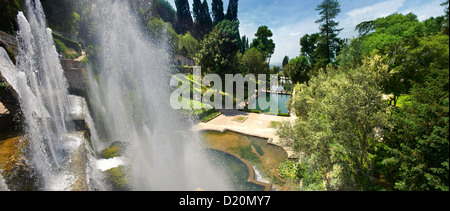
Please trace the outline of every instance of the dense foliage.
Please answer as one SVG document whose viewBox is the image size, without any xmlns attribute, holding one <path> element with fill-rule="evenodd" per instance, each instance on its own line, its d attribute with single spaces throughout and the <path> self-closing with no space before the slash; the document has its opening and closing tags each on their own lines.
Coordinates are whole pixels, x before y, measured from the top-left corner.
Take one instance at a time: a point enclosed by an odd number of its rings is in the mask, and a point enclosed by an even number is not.
<svg viewBox="0 0 450 211">
<path fill-rule="evenodd" d="M 424 21 L 418 21 L 417 16 L 411 13 L 406 15 L 396 14 L 359 24 L 356 28 L 360 36 L 348 42 L 339 44 L 343 51 L 337 50 L 337 59 L 325 68 L 319 65 L 317 53 L 325 36 L 322 23 L 321 33 L 303 36 L 300 41 L 303 60 L 309 60 L 309 64 L 318 71 L 313 71 L 307 74 L 310 80 L 301 82 L 292 107 L 299 117 L 294 124 L 284 123 L 278 133 L 285 143 L 303 155 L 301 160 L 305 167 L 303 182 L 303 190 L 402 190 L 413 191 L 436 190 L 449 191 L 449 66 L 448 1 L 444 3 L 447 16 L 431 18 Z M 300 76 L 303 72 L 291 73 L 291 77 Z M 294 59 L 289 62 L 287 70 L 290 65 L 299 62 Z M 323 5 L 335 2 L 324 0 Z M 325 7 L 319 6 L 323 12 Z"/>
<path fill-rule="evenodd" d="M 294 108 L 299 117 L 293 126 L 285 125 L 279 132 L 280 137 L 286 140 L 295 149 L 304 153 L 309 163 L 315 170 L 326 169 L 328 174 L 327 180 L 330 185 L 330 189 L 340 190 L 345 189 L 360 189 L 354 185 L 358 185 L 361 181 L 368 180 L 372 170 L 370 165 L 376 144 L 379 138 L 376 128 L 385 128 L 389 126 L 388 121 L 387 105 L 381 101 L 381 90 L 377 83 L 376 75 L 366 67 L 362 67 L 355 69 L 340 69 L 328 68 L 327 73 L 323 71 L 311 79 L 308 86 L 303 86 L 302 91 L 295 96 Z"/>
<path fill-rule="evenodd" d="M 198 65 L 202 67 L 202 72 L 207 73 L 214 73 L 220 75 L 223 79 L 226 74 L 232 74 L 236 73 L 239 67 L 238 52 L 238 47 L 237 42 L 233 39 L 225 32 L 215 27 L 212 32 L 206 36 L 201 45 L 200 50 L 198 54 Z"/>
<path fill-rule="evenodd" d="M 255 48 L 261 52 L 262 53 L 265 60 L 269 59 L 269 63 L 270 63 L 270 59 L 275 50 L 275 44 L 271 38 L 273 35 L 272 31 L 266 26 L 260 26 L 255 34 L 255 38 L 256 37 L 250 45 L 251 48 Z"/>
<path fill-rule="evenodd" d="M 0 1 L 0 30 L 10 34 L 14 34 L 17 29 L 18 31 L 18 27 L 16 22 L 16 18 L 18 11 L 20 11 L 22 7 L 21 6 L 21 1 L 19 0 L 4 0 Z"/>
</svg>

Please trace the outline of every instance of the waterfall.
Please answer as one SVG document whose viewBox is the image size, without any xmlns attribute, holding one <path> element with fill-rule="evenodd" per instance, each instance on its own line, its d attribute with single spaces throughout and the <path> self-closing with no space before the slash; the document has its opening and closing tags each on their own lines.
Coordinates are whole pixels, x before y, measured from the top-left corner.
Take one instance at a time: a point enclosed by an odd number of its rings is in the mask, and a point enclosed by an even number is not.
<svg viewBox="0 0 450 211">
<path fill-rule="evenodd" d="M 2 67 L 1 71 L 5 78 L 18 93 L 25 124 L 26 137 L 29 141 L 28 152 L 32 167 L 37 173 L 39 177 L 38 190 L 73 190 L 76 182 L 90 180 L 94 177 L 85 174 L 90 168 L 89 163 L 94 163 L 88 160 L 84 164 L 75 163 L 76 158 L 80 162 L 85 162 L 85 139 L 82 133 L 73 132 L 74 126 L 72 122 L 74 106 L 68 93 L 68 84 L 58 57 L 50 29 L 46 28 L 46 21 L 42 6 L 39 0 L 25 0 L 25 6 L 26 16 L 22 11 L 16 16 L 19 27 L 17 38 L 19 48 L 17 58 L 17 67 L 12 65 L 11 61 L 5 62 L 4 55 L 2 61 L 6 68 Z M 88 113 L 83 106 L 81 110 L 86 115 L 85 119 L 88 119 L 92 132 L 96 132 Z"/>
<path fill-rule="evenodd" d="M 95 153 L 100 151 L 113 142 L 119 141 L 126 144 L 126 153 L 113 165 L 124 164 L 130 169 L 129 178 L 133 190 L 185 190 L 190 191 L 200 188 L 206 190 L 228 190 L 229 186 L 217 169 L 213 168 L 202 145 L 200 134 L 192 131 L 192 123 L 184 118 L 170 107 L 170 63 L 167 40 L 156 41 L 146 36 L 142 29 L 138 27 L 139 22 L 130 11 L 126 1 L 101 0 L 95 1 L 100 7 L 94 7 L 98 29 L 98 43 L 100 50 L 98 72 L 89 71 L 89 98 L 97 118 L 102 124 L 109 142 L 100 142 L 95 127 L 84 100 L 68 95 L 68 86 L 53 41 L 50 29 L 46 28 L 46 20 L 40 0 L 25 0 L 25 14 L 20 12 L 17 17 L 19 28 L 17 39 L 19 47 L 17 58 L 17 68 L 9 61 L 0 63 L 7 66 L 7 70 L 1 69 L 3 75 L 20 96 L 26 137 L 29 141 L 28 152 L 32 166 L 39 178 L 39 190 L 70 190 L 82 180 L 88 183 L 89 190 L 108 190 L 107 185 L 103 184 L 103 176 L 99 173 Z M 73 119 L 81 113 L 91 131 L 92 147 L 85 143 L 84 135 L 73 131 Z M 81 159 L 84 163 L 74 163 Z M 84 173 L 77 170 L 84 168 Z"/>
<path fill-rule="evenodd" d="M 127 152 L 124 156 L 131 168 L 131 182 L 134 190 L 193 190 L 200 188 L 207 190 L 227 190 L 227 185 L 221 175 L 214 171 L 200 142 L 200 135 L 191 131 L 192 123 L 179 118 L 180 114 L 173 110 L 170 106 L 170 91 L 169 87 L 170 75 L 170 63 L 167 42 L 164 38 L 155 43 L 154 39 L 147 37 L 139 27 L 139 21 L 132 14 L 126 1 L 97 0 L 97 13 L 96 21 L 99 27 L 98 42 L 101 51 L 98 74 L 91 73 L 91 78 L 89 82 L 90 98 L 94 108 L 105 124 L 107 134 L 111 142 L 116 141 L 127 143 Z"/>
<path fill-rule="evenodd" d="M 19 27 L 19 31 L 17 36 L 19 47 L 19 53 L 17 57 L 19 74 L 17 80 L 17 91 L 22 100 L 22 110 L 27 123 L 26 128 L 27 135 L 30 140 L 31 158 L 34 166 L 42 176 L 45 186 L 44 190 L 54 186 L 50 184 L 57 180 L 54 177 L 55 172 L 59 167 L 59 160 L 57 156 L 57 150 L 62 143 L 62 137 L 67 131 L 66 125 L 69 103 L 67 89 L 67 83 L 63 73 L 53 41 L 50 29 L 47 29 L 44 15 L 42 7 L 39 1 L 35 1 L 34 5 L 31 1 L 26 1 L 27 19 L 23 13 L 19 12 L 17 19 Z"/>
</svg>

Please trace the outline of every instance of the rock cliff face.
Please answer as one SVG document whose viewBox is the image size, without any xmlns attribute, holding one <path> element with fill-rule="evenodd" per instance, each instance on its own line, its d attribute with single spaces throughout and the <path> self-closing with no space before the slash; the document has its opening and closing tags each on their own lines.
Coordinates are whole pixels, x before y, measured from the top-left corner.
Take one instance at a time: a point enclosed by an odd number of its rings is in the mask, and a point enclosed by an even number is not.
<svg viewBox="0 0 450 211">
<path fill-rule="evenodd" d="M 17 122 L 21 119 L 22 115 L 20 104 L 20 98 L 18 94 L 11 84 L 7 82 L 11 79 L 11 75 L 3 75 L 2 72 L 8 73 L 15 69 L 14 65 L 3 48 L 0 47 L 0 67 L 3 71 L 0 71 L 0 100 Z"/>
<path fill-rule="evenodd" d="M 18 137 L 5 140 L 0 143 L 0 167 L 2 175 L 9 190 L 14 191 L 33 191 L 37 190 L 38 179 L 35 173 L 31 167 L 28 159 L 26 147 L 29 141 L 24 137 Z"/>
</svg>

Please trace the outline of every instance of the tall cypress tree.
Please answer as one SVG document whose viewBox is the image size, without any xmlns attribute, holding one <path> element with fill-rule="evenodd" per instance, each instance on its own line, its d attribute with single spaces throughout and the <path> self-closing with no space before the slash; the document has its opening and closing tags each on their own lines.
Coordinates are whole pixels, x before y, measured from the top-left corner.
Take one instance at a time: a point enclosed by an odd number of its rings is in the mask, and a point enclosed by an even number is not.
<svg viewBox="0 0 450 211">
<path fill-rule="evenodd" d="M 214 26 L 218 24 L 220 22 L 225 19 L 223 4 L 223 1 L 221 0 L 213 0 L 212 3 L 212 9 L 211 7 L 213 19 L 213 24 Z"/>
<path fill-rule="evenodd" d="M 320 24 L 320 34 L 321 38 L 318 45 L 319 49 L 322 46 L 323 54 L 320 59 L 324 59 L 328 60 L 328 63 L 332 61 L 335 57 L 336 51 L 338 49 L 340 40 L 337 36 L 338 36 L 339 32 L 343 30 L 342 28 L 337 28 L 339 23 L 334 20 L 341 11 L 339 2 L 336 0 L 324 0 L 315 10 L 320 11 L 320 15 L 321 15 L 320 19 L 315 22 Z"/>
<path fill-rule="evenodd" d="M 238 20 L 238 0 L 230 0 L 229 3 L 226 16 L 225 15 L 225 19 L 232 21 L 234 20 Z"/>
<path fill-rule="evenodd" d="M 201 6 L 201 13 L 200 26 L 201 26 L 203 31 L 203 35 L 207 34 L 208 33 L 212 30 L 213 22 L 212 24 L 211 14 L 209 10 L 209 8 L 207 0 L 203 0 L 203 2 Z"/>
<path fill-rule="evenodd" d="M 204 36 L 210 32 L 211 32 L 213 26 L 211 17 L 211 13 L 209 11 L 208 1 L 204 0 L 203 1 L 200 14 L 200 20 L 199 24 L 200 26 L 201 38 L 203 39 Z"/>
<path fill-rule="evenodd" d="M 192 30 L 193 24 L 193 22 L 191 14 L 188 0 L 175 0 L 176 7 L 177 9 L 177 13 L 178 23 L 176 29 L 178 34 L 185 34 L 187 31 Z"/>
<path fill-rule="evenodd" d="M 208 4 L 206 0 L 203 0 L 203 4 L 200 0 L 194 0 L 193 5 L 193 12 L 195 21 L 194 25 L 195 29 L 193 32 L 194 37 L 199 40 L 203 39 L 204 35 L 208 34 L 212 29 L 213 25 L 211 15 Z"/>
<path fill-rule="evenodd" d="M 194 0 L 193 3 L 193 16 L 196 23 L 200 22 L 199 21 L 202 5 L 202 4 L 201 0 Z"/>
</svg>

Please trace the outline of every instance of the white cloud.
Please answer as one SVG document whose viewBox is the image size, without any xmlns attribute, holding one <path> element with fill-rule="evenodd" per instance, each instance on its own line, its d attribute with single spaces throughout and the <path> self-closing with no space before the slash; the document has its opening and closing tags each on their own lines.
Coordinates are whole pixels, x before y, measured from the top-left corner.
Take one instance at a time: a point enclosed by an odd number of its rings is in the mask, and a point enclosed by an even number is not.
<svg viewBox="0 0 450 211">
<path fill-rule="evenodd" d="M 361 22 L 366 21 L 375 20 L 375 19 L 388 16 L 394 13 L 400 13 L 405 15 L 411 12 L 418 16 L 419 21 L 422 21 L 431 17 L 436 17 L 444 14 L 444 8 L 440 6 L 442 0 L 428 0 L 422 1 L 418 0 L 414 1 L 398 0 L 387 0 L 372 5 L 352 10 L 346 13 L 339 19 L 340 23 L 340 27 L 344 28 L 339 37 L 348 38 L 356 37 L 358 34 L 354 30 L 355 26 Z"/>
<path fill-rule="evenodd" d="M 339 19 L 340 23 L 340 27 L 342 27 L 345 29 L 341 32 L 340 36 L 346 38 L 350 38 L 358 35 L 354 30 L 355 26 L 362 22 L 376 19 L 381 17 L 385 17 L 398 11 L 404 4 L 405 0 L 388 0 L 386 1 L 380 2 L 372 5 L 352 10 L 344 14 L 341 19 Z"/>
<path fill-rule="evenodd" d="M 424 4 L 414 5 L 405 9 L 406 10 L 401 11 L 402 14 L 406 14 L 411 12 L 417 15 L 419 20 L 419 21 L 423 21 L 431 17 L 435 17 L 439 16 L 444 15 L 444 7 L 443 7 L 439 5 L 443 2 L 440 0 L 435 0 L 431 1 L 427 1 L 427 4 Z"/>
<path fill-rule="evenodd" d="M 282 25 L 277 25 L 272 27 L 268 26 L 271 31 L 272 31 L 273 35 L 272 39 L 276 45 L 275 51 L 271 59 L 271 63 L 277 63 L 281 62 L 286 54 L 290 58 L 294 58 L 300 55 L 300 46 L 299 42 L 301 37 L 306 34 L 310 34 L 318 32 L 318 25 L 314 21 L 315 17 L 312 18 L 304 19 L 298 22 L 294 22 Z M 240 28 L 241 36 L 246 35 L 249 39 L 250 44 L 255 37 L 254 34 L 255 34 L 259 25 L 251 22 L 246 23 L 241 23 Z"/>
<path fill-rule="evenodd" d="M 275 52 L 272 57 L 271 62 L 281 62 L 286 54 L 290 58 L 294 58 L 300 55 L 300 38 L 306 34 L 310 34 L 318 32 L 318 26 L 315 22 L 316 17 L 311 17 L 313 18 L 304 19 L 298 22 L 296 22 L 277 27 L 272 29 L 274 35 L 273 39 L 276 44 Z"/>
</svg>

